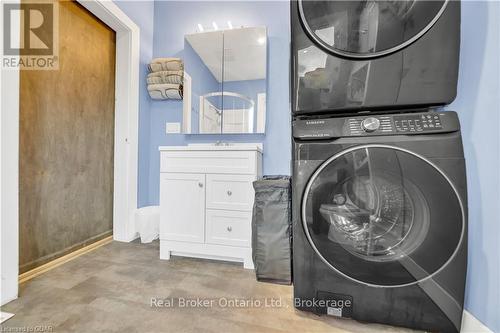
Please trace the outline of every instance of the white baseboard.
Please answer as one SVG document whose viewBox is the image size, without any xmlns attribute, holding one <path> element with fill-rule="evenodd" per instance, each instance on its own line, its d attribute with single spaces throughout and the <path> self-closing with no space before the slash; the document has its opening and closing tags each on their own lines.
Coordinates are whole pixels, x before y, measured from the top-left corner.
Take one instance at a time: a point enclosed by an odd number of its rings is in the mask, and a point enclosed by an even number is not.
<svg viewBox="0 0 500 333">
<path fill-rule="evenodd" d="M 2 323 L 6 321 L 14 316 L 14 314 L 5 312 L 0 312 L 0 323 Z"/>
<path fill-rule="evenodd" d="M 2 298 L 0 305 L 1 306 L 5 305 L 10 302 L 17 299 L 18 298 L 17 294 L 15 295 L 11 295 L 4 297 L 6 298 Z M 3 295 L 1 296 L 3 297 Z"/>
<path fill-rule="evenodd" d="M 133 233 L 135 234 L 124 237 L 119 237 L 115 235 L 113 235 L 113 239 L 114 241 L 125 242 L 131 242 L 140 237 L 139 233 Z"/>
<path fill-rule="evenodd" d="M 461 332 L 464 333 L 493 333 L 493 331 L 491 330 L 483 324 L 469 312 L 464 310 L 462 321 Z"/>
<path fill-rule="evenodd" d="M 237 262 L 242 262 L 245 269 L 254 269 L 254 266 L 252 258 L 252 252 L 251 248 L 203 243 L 198 243 L 164 240 L 160 239 L 160 259 L 169 260 L 171 255 L 174 255 L 207 259 L 228 261 Z"/>
</svg>

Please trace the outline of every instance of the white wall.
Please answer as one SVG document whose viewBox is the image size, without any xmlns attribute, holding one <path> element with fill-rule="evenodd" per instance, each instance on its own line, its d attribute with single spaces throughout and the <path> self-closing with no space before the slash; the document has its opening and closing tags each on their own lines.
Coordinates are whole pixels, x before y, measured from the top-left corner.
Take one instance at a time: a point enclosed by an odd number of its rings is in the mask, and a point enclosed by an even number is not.
<svg viewBox="0 0 500 333">
<path fill-rule="evenodd" d="M 0 270 L 1 274 L 0 297 L 2 305 L 17 297 L 18 289 L 18 189 L 18 161 L 17 157 L 18 145 L 18 128 L 19 120 L 17 111 L 19 103 L 17 94 L 7 94 L 7 87 L 17 89 L 19 85 L 19 72 L 11 70 L 1 70 L 0 79 L 0 98 L 1 102 L 0 119 L 0 185 L 1 189 L 0 202 Z"/>
<path fill-rule="evenodd" d="M 0 69 L 0 185 L 1 189 L 0 200 L 0 273 L 1 277 L 0 290 L 0 302 L 2 305 L 16 298 L 18 291 L 18 193 L 18 155 L 19 117 L 18 111 L 19 105 L 18 93 L 11 94 L 11 88 L 18 92 L 19 82 L 19 70 L 6 70 Z M 3 26 L 3 6 L 0 10 L 0 26 Z M 14 32 L 18 35 L 19 31 Z"/>
</svg>

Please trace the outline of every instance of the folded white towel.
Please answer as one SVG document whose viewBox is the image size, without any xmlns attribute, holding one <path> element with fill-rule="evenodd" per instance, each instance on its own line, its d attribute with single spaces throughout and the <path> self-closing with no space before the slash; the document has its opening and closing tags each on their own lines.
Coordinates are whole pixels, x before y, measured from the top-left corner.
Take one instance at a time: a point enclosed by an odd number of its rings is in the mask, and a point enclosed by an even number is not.
<svg viewBox="0 0 500 333">
<path fill-rule="evenodd" d="M 149 73 L 147 77 L 147 83 L 150 84 L 182 84 L 183 82 L 183 76 L 184 72 L 179 70 L 180 71 L 161 71 L 157 72 Z"/>
<path fill-rule="evenodd" d="M 150 84 L 147 88 L 150 96 L 152 99 L 159 100 L 175 99 L 178 100 L 182 99 L 183 95 L 183 84 Z"/>
<path fill-rule="evenodd" d="M 184 65 L 182 59 L 178 58 L 154 58 L 149 65 L 149 72 L 170 71 L 177 71 L 182 70 L 184 69 Z"/>
</svg>

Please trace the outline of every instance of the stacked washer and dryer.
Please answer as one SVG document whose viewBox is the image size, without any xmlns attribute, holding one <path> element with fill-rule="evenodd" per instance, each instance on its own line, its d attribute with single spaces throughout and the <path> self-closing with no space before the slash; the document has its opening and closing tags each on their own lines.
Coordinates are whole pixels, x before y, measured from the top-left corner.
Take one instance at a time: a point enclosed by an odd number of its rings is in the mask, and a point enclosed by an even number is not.
<svg viewBox="0 0 500 333">
<path fill-rule="evenodd" d="M 460 330 L 463 307 L 467 258 L 467 207 L 465 166 L 459 121 L 455 112 L 438 110 L 455 99 L 458 73 L 460 29 L 460 2 L 447 0 L 353 1 L 327 1 L 300 0 L 291 2 L 292 56 L 293 214 L 293 257 L 294 303 L 298 309 L 329 315 L 432 331 L 455 332 Z"/>
</svg>

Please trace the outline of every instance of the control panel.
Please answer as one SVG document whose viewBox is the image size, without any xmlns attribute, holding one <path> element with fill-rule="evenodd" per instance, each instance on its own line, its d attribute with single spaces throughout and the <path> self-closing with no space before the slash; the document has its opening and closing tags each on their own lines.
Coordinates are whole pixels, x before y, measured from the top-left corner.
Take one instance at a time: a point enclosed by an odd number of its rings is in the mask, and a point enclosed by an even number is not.
<svg viewBox="0 0 500 333">
<path fill-rule="evenodd" d="M 420 132 L 437 130 L 442 129 L 441 118 L 439 114 L 435 113 L 427 113 L 429 114 L 409 115 L 399 115 L 393 116 L 394 123 L 395 127 L 398 132 Z"/>
<path fill-rule="evenodd" d="M 411 135 L 433 133 L 458 131 L 460 128 L 458 118 L 456 113 L 452 111 L 444 112 L 431 112 L 383 115 L 356 116 L 337 118 L 330 118 L 303 120 L 295 120 L 293 123 L 293 136 L 296 138 L 309 139 L 319 139 L 362 136 L 399 135 Z"/>
<path fill-rule="evenodd" d="M 362 135 L 365 133 L 370 133 L 378 131 L 384 133 L 393 131 L 392 121 L 390 116 L 374 116 L 372 117 L 357 117 L 348 119 L 348 125 L 351 135 Z"/>
<path fill-rule="evenodd" d="M 377 130 L 380 126 L 380 121 L 379 119 L 374 117 L 369 117 L 371 118 L 365 118 L 361 123 L 362 129 L 366 132 L 372 132 Z"/>
</svg>

